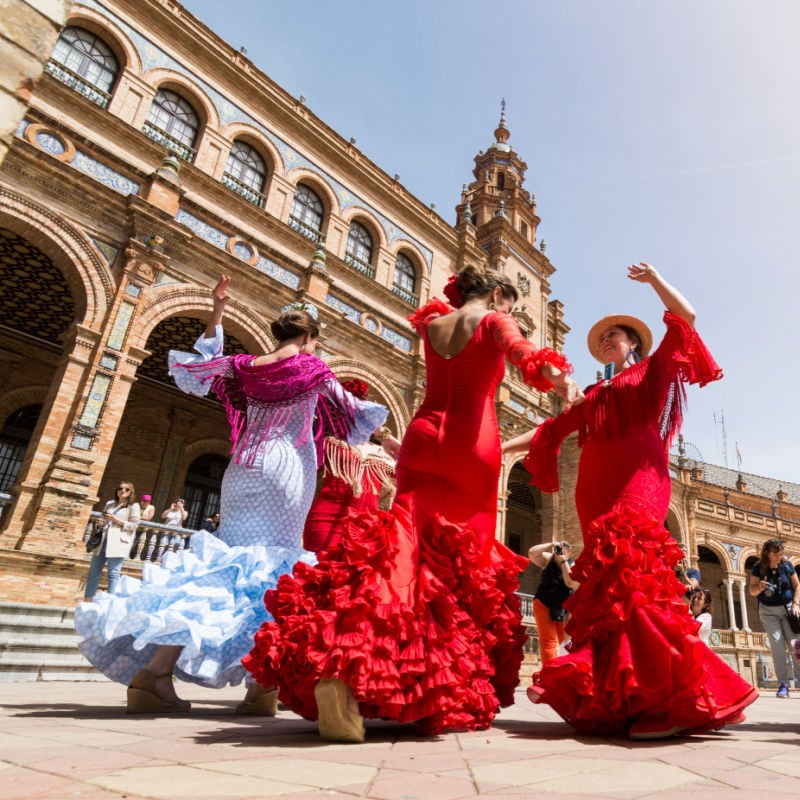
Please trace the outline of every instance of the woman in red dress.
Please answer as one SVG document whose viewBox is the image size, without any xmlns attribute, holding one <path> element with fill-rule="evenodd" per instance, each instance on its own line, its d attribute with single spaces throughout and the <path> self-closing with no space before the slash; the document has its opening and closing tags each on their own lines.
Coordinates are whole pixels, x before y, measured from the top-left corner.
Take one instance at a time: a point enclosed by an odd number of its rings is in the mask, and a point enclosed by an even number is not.
<svg viewBox="0 0 800 800">
<path fill-rule="evenodd" d="M 446 292 L 454 307 L 436 299 L 409 318 L 426 345 L 426 397 L 404 436 L 396 467 L 397 495 L 391 511 L 350 516 L 340 545 L 323 554 L 316 567 L 299 564 L 265 599 L 275 621 L 263 626 L 245 665 L 263 685 L 279 685 L 281 701 L 309 720 L 318 718 L 322 737 L 342 741 L 363 741 L 363 715 L 416 723 L 422 732 L 483 729 L 490 725 L 499 706 L 513 703 L 524 639 L 517 591 L 518 575 L 527 562 L 495 539 L 497 491 L 501 454 L 494 404 L 495 391 L 504 374 L 504 356 L 520 369 L 525 380 L 545 392 L 555 386 L 568 401 L 576 391 L 564 356 L 550 349 L 539 350 L 523 337 L 511 314 L 518 293 L 501 275 L 468 267 L 450 282 Z"/>
<path fill-rule="evenodd" d="M 303 548 L 316 553 L 329 549 L 339 543 L 343 534 L 344 522 L 350 512 L 373 512 L 390 506 L 395 493 L 395 459 L 391 454 L 397 454 L 400 444 L 384 427 L 370 437 L 369 443 L 353 445 L 333 436 L 326 436 L 323 441 L 322 481 L 307 516 L 303 532 Z M 342 381 L 343 387 L 358 400 L 366 400 L 368 392 L 368 385 L 360 380 Z"/>
<path fill-rule="evenodd" d="M 662 523 L 667 515 L 671 489 L 667 450 L 681 423 L 685 382 L 705 384 L 723 375 L 694 329 L 695 314 L 690 304 L 647 263 L 629 267 L 630 279 L 651 285 L 666 307 L 666 334 L 653 355 L 646 357 L 653 339 L 648 328 L 639 319 L 618 315 L 604 318 L 590 330 L 588 345 L 593 355 L 613 373 L 588 390 L 583 404 L 504 445 L 505 452 L 530 448 L 524 463 L 535 485 L 548 492 L 558 491 L 557 456 L 561 441 L 577 430 L 581 452 L 575 498 L 584 536 L 584 548 L 571 573 L 580 586 L 565 604 L 572 615 L 566 629 L 572 641 L 567 654 L 547 663 L 527 692 L 534 702 L 547 702 L 580 732 L 606 734 L 625 731 L 634 740 L 712 730 L 740 719 L 742 710 L 757 697 L 757 692 L 698 639 L 698 626 L 682 599 L 686 588 L 676 577 L 675 568 L 683 554 Z"/>
</svg>

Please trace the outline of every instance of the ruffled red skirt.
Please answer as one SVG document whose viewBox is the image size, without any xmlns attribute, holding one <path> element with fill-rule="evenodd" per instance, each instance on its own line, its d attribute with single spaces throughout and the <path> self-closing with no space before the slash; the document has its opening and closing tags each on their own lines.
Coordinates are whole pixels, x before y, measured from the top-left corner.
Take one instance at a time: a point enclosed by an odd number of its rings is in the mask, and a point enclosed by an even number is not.
<svg viewBox="0 0 800 800">
<path fill-rule="evenodd" d="M 488 728 L 500 706 L 511 705 L 523 654 L 524 633 L 518 596 L 518 574 L 528 562 L 493 540 L 483 547 L 474 531 L 439 518 L 430 519 L 418 538 L 411 527 L 410 517 L 396 505 L 391 511 L 353 515 L 346 520 L 342 543 L 320 556 L 317 566 L 297 564 L 292 575 L 281 576 L 277 589 L 266 593 L 265 602 L 275 621 L 265 623 L 255 637 L 255 646 L 242 663 L 263 686 L 279 685 L 281 701 L 308 720 L 318 719 L 313 689 L 321 678 L 337 678 L 348 684 L 363 716 L 415 723 L 425 733 Z"/>
<path fill-rule="evenodd" d="M 734 718 L 758 696 L 758 692 L 712 652 L 696 635 L 698 627 L 682 598 L 686 587 L 675 576 L 674 569 L 683 554 L 666 529 L 633 507 L 620 507 L 591 523 L 585 535 L 584 549 L 571 572 L 580 585 L 565 605 L 572 614 L 566 628 L 571 640 L 568 653 L 549 662 L 534 678 L 532 690 L 580 732 L 604 734 L 623 732 L 634 722 L 645 717 L 665 718 L 666 724 L 696 732 L 717 728 Z"/>
</svg>

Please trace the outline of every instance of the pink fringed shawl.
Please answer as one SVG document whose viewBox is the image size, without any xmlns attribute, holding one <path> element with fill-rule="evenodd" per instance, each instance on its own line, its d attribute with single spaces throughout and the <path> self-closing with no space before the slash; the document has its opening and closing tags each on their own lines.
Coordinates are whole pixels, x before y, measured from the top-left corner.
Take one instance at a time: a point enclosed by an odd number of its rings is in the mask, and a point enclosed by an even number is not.
<svg viewBox="0 0 800 800">
<path fill-rule="evenodd" d="M 295 409 L 299 407 L 304 415 L 303 424 L 295 444 L 305 443 L 313 434 L 320 457 L 323 429 L 345 439 L 355 419 L 356 400 L 345 390 L 330 396 L 320 395 L 323 384 L 329 381 L 338 386 L 337 379 L 326 363 L 314 355 L 302 353 L 277 362 L 253 365 L 254 356 L 248 354 L 222 357 L 201 363 L 178 364 L 173 367 L 194 372 L 204 384 L 212 380 L 211 389 L 223 403 L 231 429 L 231 438 L 236 463 L 252 466 L 261 446 L 282 436 Z"/>
</svg>

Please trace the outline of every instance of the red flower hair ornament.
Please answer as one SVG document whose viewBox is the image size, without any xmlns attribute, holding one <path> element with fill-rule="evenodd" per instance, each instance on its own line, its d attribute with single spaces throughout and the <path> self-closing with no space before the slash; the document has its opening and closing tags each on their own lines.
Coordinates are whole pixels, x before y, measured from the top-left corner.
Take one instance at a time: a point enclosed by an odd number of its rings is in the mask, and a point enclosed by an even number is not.
<svg viewBox="0 0 800 800">
<path fill-rule="evenodd" d="M 457 286 L 457 276 L 453 275 L 448 280 L 443 291 L 452 306 L 457 309 L 461 307 L 464 301 L 461 293 Z"/>
<path fill-rule="evenodd" d="M 368 384 L 358 379 L 352 379 L 350 380 L 342 381 L 342 386 L 355 397 L 361 400 L 365 399 L 369 390 Z"/>
</svg>

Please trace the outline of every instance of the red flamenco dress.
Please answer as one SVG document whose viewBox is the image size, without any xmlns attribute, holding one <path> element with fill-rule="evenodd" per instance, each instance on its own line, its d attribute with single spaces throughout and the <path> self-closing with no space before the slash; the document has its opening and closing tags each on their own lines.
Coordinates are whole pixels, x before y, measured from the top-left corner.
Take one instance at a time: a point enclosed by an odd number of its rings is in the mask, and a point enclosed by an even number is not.
<svg viewBox="0 0 800 800">
<path fill-rule="evenodd" d="M 349 512 L 375 511 L 379 508 L 389 508 L 395 492 L 395 478 L 394 461 L 380 446 L 369 443 L 355 446 L 332 436 L 326 436 L 323 443 L 322 482 L 309 511 L 303 531 L 303 548 L 316 553 L 331 548 L 340 542 L 343 534 L 343 524 Z"/>
<path fill-rule="evenodd" d="M 539 426 L 524 463 L 537 486 L 550 493 L 558 490 L 557 456 L 560 442 L 577 430 L 581 449 L 575 498 L 584 538 L 584 548 L 571 572 L 580 585 L 565 604 L 571 615 L 566 630 L 571 639 L 567 654 L 550 661 L 535 677 L 528 694 L 548 704 L 580 732 L 602 734 L 668 729 L 698 732 L 716 729 L 738 716 L 757 696 L 757 691 L 714 654 L 697 636 L 698 626 L 682 599 L 685 588 L 673 571 L 684 554 L 664 526 L 671 493 L 667 454 L 670 442 L 681 423 L 685 382 L 705 384 L 723 376 L 698 334 L 679 317 L 665 313 L 666 333 L 656 352 L 588 390 L 585 403 Z"/>
<path fill-rule="evenodd" d="M 284 575 L 264 599 L 273 617 L 256 635 L 254 650 L 242 661 L 262 686 L 279 685 L 281 701 L 309 720 L 318 719 L 314 690 L 321 678 L 337 678 L 348 685 L 364 716 L 416 723 L 422 733 L 489 728 L 498 708 L 512 703 L 522 657 L 524 636 L 518 596 L 518 574 L 528 562 L 495 540 L 497 489 L 501 458 L 494 394 L 504 375 L 504 356 L 520 369 L 528 382 L 544 391 L 553 387 L 539 372 L 545 362 L 568 369 L 564 356 L 551 350 L 538 350 L 521 335 L 515 320 L 506 313 L 487 313 L 462 351 L 447 358 L 434 351 L 427 337 L 428 323 L 453 309 L 436 299 L 409 318 L 425 343 L 427 384 L 425 399 L 405 434 L 396 466 L 397 494 L 391 510 L 349 515 L 340 544 L 320 554 L 317 566 L 297 563 L 292 575 Z"/>
</svg>

